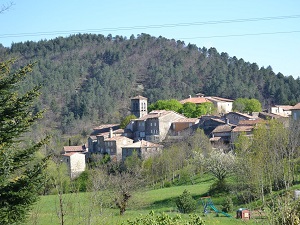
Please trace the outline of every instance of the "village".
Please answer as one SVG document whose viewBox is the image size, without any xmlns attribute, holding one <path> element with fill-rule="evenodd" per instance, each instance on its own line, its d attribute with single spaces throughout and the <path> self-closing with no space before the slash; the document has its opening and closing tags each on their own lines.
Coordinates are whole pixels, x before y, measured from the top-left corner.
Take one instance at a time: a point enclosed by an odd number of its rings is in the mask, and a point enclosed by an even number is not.
<svg viewBox="0 0 300 225">
<path fill-rule="evenodd" d="M 148 105 L 147 98 L 139 95 L 130 99 L 131 101 L 131 114 L 135 115 L 136 119 L 131 120 L 124 129 L 120 129 L 120 124 L 104 124 L 93 128 L 93 131 L 88 138 L 87 143 L 79 146 L 64 146 L 62 154 L 63 160 L 67 165 L 71 179 L 78 177 L 86 168 L 90 158 L 94 154 L 109 155 L 112 161 L 119 162 L 123 161 L 135 151 L 141 159 L 145 159 L 162 151 L 164 147 L 164 143 L 180 141 L 185 137 L 193 134 L 198 129 L 202 129 L 209 138 L 212 146 L 222 146 L 229 150 L 233 149 L 235 140 L 241 135 L 251 138 L 254 130 L 258 124 L 264 123 L 268 120 L 277 120 L 283 123 L 285 127 L 289 126 L 289 119 L 297 120 L 300 116 L 300 102 L 294 106 L 288 105 L 274 105 L 268 109 L 261 112 L 254 112 L 247 114 L 233 111 L 233 104 L 234 100 L 218 97 L 204 95 L 199 93 L 195 97 L 189 96 L 189 98 L 181 100 L 182 104 L 189 102 L 197 104 L 201 104 L 205 102 L 212 102 L 216 109 L 215 115 L 204 115 L 199 118 L 188 118 L 183 115 L 173 111 L 163 110 L 155 110 L 148 112 Z"/>
</svg>

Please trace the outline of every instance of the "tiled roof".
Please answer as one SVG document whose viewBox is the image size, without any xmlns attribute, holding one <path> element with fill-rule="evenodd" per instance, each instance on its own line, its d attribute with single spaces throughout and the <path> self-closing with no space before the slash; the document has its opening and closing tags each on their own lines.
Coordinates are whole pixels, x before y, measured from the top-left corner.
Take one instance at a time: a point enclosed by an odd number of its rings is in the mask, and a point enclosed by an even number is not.
<svg viewBox="0 0 300 225">
<path fill-rule="evenodd" d="M 211 118 L 211 120 L 221 123 L 225 124 L 225 121 L 222 120 L 217 118 Z"/>
<path fill-rule="evenodd" d="M 129 145 L 124 146 L 121 148 L 136 148 L 147 147 L 145 148 L 150 147 L 163 147 L 162 145 L 150 142 L 143 140 L 136 142 Z"/>
<path fill-rule="evenodd" d="M 253 130 L 254 126 L 239 126 L 235 127 L 232 131 L 233 132 L 251 132 Z"/>
<path fill-rule="evenodd" d="M 216 127 L 212 132 L 213 133 L 229 132 L 231 132 L 232 128 L 232 126 L 227 124 L 223 125 L 221 125 Z"/>
<path fill-rule="evenodd" d="M 252 116 L 244 113 L 236 112 L 230 112 L 227 114 L 237 114 L 237 115 L 245 117 L 249 119 L 256 119 L 257 117 L 256 116 Z"/>
<path fill-rule="evenodd" d="M 173 113 L 180 115 L 180 114 L 177 113 L 173 111 L 165 110 L 154 110 L 152 111 L 146 115 L 140 118 L 136 119 L 133 120 L 146 120 L 150 118 L 158 118 L 168 114 Z M 181 115 L 181 116 L 185 117 L 182 115 Z"/>
<path fill-rule="evenodd" d="M 264 112 L 259 112 L 259 117 L 268 118 L 268 117 L 271 118 L 280 119 L 278 118 L 283 118 L 285 117 L 277 114 L 276 114 Z"/>
<path fill-rule="evenodd" d="M 187 123 L 185 122 L 192 123 L 198 123 L 199 121 L 199 119 L 197 118 L 182 118 L 178 119 L 175 123 Z"/>
<path fill-rule="evenodd" d="M 180 101 L 181 104 L 183 104 L 187 102 L 198 104 L 204 103 L 207 102 L 212 102 L 210 101 L 204 97 L 190 97 L 192 98 L 188 98 Z"/>
<path fill-rule="evenodd" d="M 277 107 L 283 109 L 284 111 L 288 111 L 292 109 L 294 107 L 290 105 L 276 105 L 273 107 Z"/>
<path fill-rule="evenodd" d="M 251 120 L 243 120 L 239 121 L 238 127 L 240 125 L 248 126 L 246 125 L 255 125 L 264 121 L 263 119 L 257 118 L 259 119 Z"/>
<path fill-rule="evenodd" d="M 290 110 L 299 110 L 300 108 L 300 103 L 298 103 Z"/>
<path fill-rule="evenodd" d="M 64 152 L 81 152 L 86 150 L 86 147 L 84 146 L 64 146 L 63 148 Z"/>
<path fill-rule="evenodd" d="M 210 101 L 221 102 L 232 102 L 235 100 L 223 98 L 220 97 L 211 96 L 207 97 L 204 97 Z"/>
<path fill-rule="evenodd" d="M 130 98 L 133 99 L 142 99 L 147 100 L 147 98 L 140 95 Z"/>
</svg>

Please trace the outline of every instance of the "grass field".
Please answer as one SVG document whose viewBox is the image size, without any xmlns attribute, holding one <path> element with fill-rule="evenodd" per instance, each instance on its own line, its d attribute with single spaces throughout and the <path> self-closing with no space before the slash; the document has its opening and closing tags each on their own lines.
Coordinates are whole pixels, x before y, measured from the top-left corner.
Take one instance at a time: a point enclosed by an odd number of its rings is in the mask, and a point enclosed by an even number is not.
<svg viewBox="0 0 300 225">
<path fill-rule="evenodd" d="M 241 220 L 235 219 L 235 211 L 231 215 L 234 217 L 230 218 L 226 217 L 221 214 L 218 216 L 214 213 L 210 213 L 203 217 L 203 207 L 200 200 L 201 196 L 205 195 L 213 181 L 212 179 L 203 179 L 198 183 L 193 185 L 177 186 L 162 189 L 148 190 L 136 193 L 133 197 L 128 209 L 123 216 L 119 216 L 119 212 L 118 209 L 109 205 L 100 205 L 107 196 L 101 195 L 101 193 L 79 193 L 67 194 L 63 196 L 65 217 L 65 224 L 120 224 L 124 221 L 135 218 L 140 215 L 147 215 L 152 209 L 156 214 L 164 212 L 169 214 L 172 216 L 178 214 L 174 200 L 186 189 L 190 192 L 197 201 L 198 205 L 195 213 L 201 215 L 205 221 L 207 225 L 222 224 L 222 225 L 237 224 L 264 224 L 263 220 L 256 221 L 252 220 L 245 222 Z M 33 207 L 27 224 L 37 224 L 41 225 L 54 224 L 60 224 L 59 213 L 59 197 L 56 195 L 52 195 L 48 196 L 42 196 L 39 202 Z M 212 196 L 212 200 L 217 208 L 220 209 L 224 196 L 216 198 Z M 182 215 L 183 218 L 188 218 L 188 215 Z"/>
</svg>

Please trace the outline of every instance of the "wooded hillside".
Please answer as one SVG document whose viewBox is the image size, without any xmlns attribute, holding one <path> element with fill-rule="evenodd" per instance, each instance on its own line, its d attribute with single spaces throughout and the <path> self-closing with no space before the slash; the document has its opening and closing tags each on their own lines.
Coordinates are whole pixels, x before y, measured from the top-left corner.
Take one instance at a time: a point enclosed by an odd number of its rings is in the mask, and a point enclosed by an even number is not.
<svg viewBox="0 0 300 225">
<path fill-rule="evenodd" d="M 9 48 L 0 47 L 0 57 L 1 61 L 14 57 L 18 59 L 15 68 L 25 65 L 30 62 L 37 62 L 34 71 L 24 83 L 22 92 L 29 91 L 34 85 L 41 85 L 42 96 L 40 101 L 35 104 L 36 111 L 47 107 L 46 115 L 41 126 L 62 131 L 67 134 L 74 134 L 84 132 L 86 128 L 94 124 L 118 122 L 129 113 L 130 97 L 140 94 L 148 98 L 149 104 L 160 99 L 182 99 L 200 92 L 209 95 L 233 99 L 240 98 L 254 98 L 259 99 L 264 107 L 274 103 L 279 104 L 294 104 L 300 101 L 300 78 L 295 80 L 292 76 L 286 77 L 282 73 L 275 74 L 271 67 L 265 68 L 260 68 L 254 63 L 250 63 L 230 56 L 226 53 L 220 53 L 214 48 L 208 49 L 179 41 L 171 40 L 161 37 L 153 37 L 147 34 L 142 34 L 135 37 L 126 38 L 121 36 L 116 37 L 90 34 L 78 34 L 65 38 L 59 37 L 55 39 L 36 42 L 15 43 Z"/>
</svg>

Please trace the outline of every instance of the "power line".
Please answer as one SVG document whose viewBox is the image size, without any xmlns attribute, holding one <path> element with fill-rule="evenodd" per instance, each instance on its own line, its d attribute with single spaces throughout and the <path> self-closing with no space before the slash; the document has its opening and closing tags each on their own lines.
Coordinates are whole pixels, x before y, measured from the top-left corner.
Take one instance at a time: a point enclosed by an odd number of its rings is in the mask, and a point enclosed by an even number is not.
<svg viewBox="0 0 300 225">
<path fill-rule="evenodd" d="M 277 32 L 272 32 L 256 33 L 240 34 L 236 34 L 222 35 L 206 36 L 198 37 L 182 38 L 177 38 L 180 39 L 197 39 L 214 38 L 219 38 L 234 37 L 251 36 L 266 35 L 281 34 L 296 33 L 300 33 L 300 31 L 279 31 Z"/>
<path fill-rule="evenodd" d="M 206 21 L 202 22 L 180 23 L 173 24 L 151 25 L 140 26 L 124 27 L 109 28 L 91 29 L 78 30 L 58 31 L 43 32 L 27 33 L 5 34 L 0 35 L 0 38 L 24 37 L 32 36 L 53 35 L 72 34 L 76 33 L 97 32 L 123 31 L 126 30 L 149 29 L 171 28 L 176 27 L 198 26 L 223 24 L 238 23 L 252 22 L 263 21 L 278 20 L 295 19 L 300 18 L 300 15 L 289 15 L 287 16 L 264 17 L 256 18 L 235 19 L 229 20 Z M 253 34 L 248 34 L 251 35 L 255 35 Z M 272 33 L 275 34 L 276 32 Z M 281 33 L 283 32 L 278 32 Z M 245 36 L 247 35 L 242 35 Z M 220 36 L 215 36 L 218 37 Z M 206 37 L 201 37 L 204 38 Z"/>
</svg>

